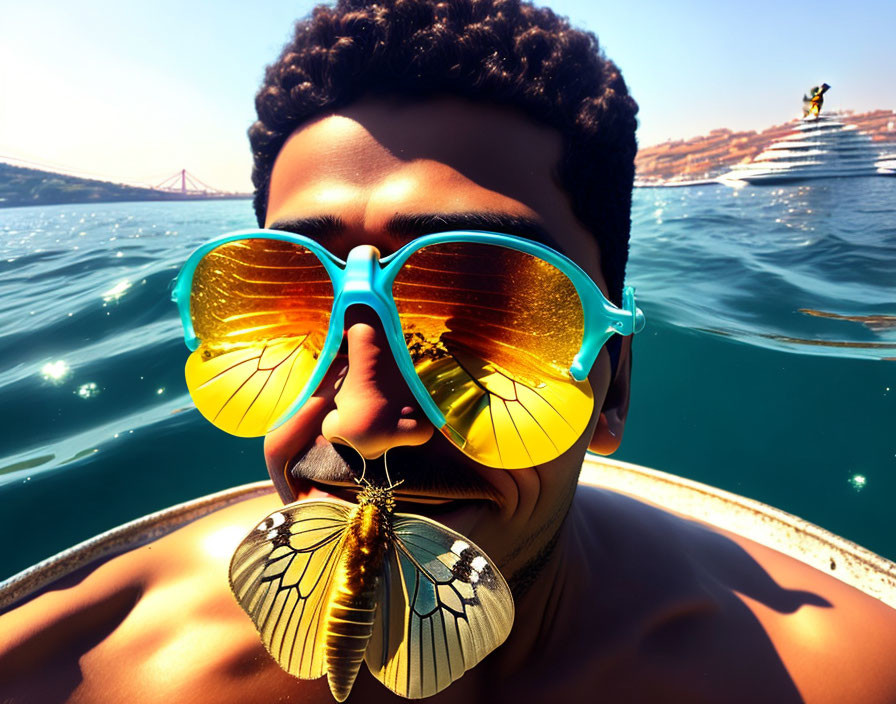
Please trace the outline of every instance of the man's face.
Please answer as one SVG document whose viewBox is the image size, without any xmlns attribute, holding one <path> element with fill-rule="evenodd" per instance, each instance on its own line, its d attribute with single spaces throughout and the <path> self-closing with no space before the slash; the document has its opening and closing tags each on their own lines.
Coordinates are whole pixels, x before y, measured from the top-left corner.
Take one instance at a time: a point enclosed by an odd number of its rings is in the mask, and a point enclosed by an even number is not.
<svg viewBox="0 0 896 704">
<path fill-rule="evenodd" d="M 553 174 L 561 154 L 561 135 L 508 109 L 471 104 L 454 97 L 415 103 L 363 101 L 301 127 L 284 144 L 272 171 L 266 226 L 312 236 L 343 260 L 355 245 L 370 244 L 386 256 L 410 240 L 429 232 L 457 229 L 496 229 L 541 240 L 575 260 L 607 294 L 600 268 L 600 254 L 592 236 L 576 221 L 564 192 L 554 182 Z M 463 533 L 486 551 L 512 583 L 532 575 L 546 557 L 572 500 L 580 466 L 610 385 L 610 362 L 604 349 L 590 375 L 596 405 L 587 429 L 578 443 L 556 460 L 534 468 L 507 470 L 485 467 L 466 457 L 431 426 L 397 369 L 378 316 L 369 308 L 355 305 L 347 310 L 342 350 L 313 397 L 293 417 L 265 438 L 267 468 L 285 501 L 330 493 L 344 497 L 362 468 L 356 450 L 369 458 L 381 457 L 386 449 L 391 480 L 404 482 L 396 491 L 399 511 L 429 515 Z M 476 227 L 477 217 L 506 218 L 505 227 Z"/>
</svg>

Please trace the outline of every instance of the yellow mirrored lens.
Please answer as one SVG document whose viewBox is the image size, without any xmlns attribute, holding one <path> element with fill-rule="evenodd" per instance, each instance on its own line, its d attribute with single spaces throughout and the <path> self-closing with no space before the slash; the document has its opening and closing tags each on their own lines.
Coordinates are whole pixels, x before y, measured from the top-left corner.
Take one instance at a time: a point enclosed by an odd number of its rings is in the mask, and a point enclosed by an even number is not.
<svg viewBox="0 0 896 704">
<path fill-rule="evenodd" d="M 393 293 L 408 347 L 417 373 L 447 421 L 443 433 L 477 461 L 491 466 L 509 468 L 534 466 L 554 459 L 571 447 L 584 431 L 593 410 L 592 390 L 588 381 L 576 382 L 568 371 L 583 341 L 584 321 L 580 298 L 569 278 L 550 263 L 526 253 L 493 245 L 469 243 L 447 243 L 427 246 L 413 254 L 394 280 Z"/>
<path fill-rule="evenodd" d="M 200 345 L 189 357 L 185 371 L 187 385 L 196 406 L 204 416 L 218 427 L 232 434 L 248 437 L 266 434 L 298 397 L 311 377 L 326 336 L 333 299 L 333 287 L 326 270 L 314 254 L 300 245 L 271 239 L 244 239 L 221 245 L 204 256 L 194 271 L 190 301 L 192 324 Z"/>
</svg>

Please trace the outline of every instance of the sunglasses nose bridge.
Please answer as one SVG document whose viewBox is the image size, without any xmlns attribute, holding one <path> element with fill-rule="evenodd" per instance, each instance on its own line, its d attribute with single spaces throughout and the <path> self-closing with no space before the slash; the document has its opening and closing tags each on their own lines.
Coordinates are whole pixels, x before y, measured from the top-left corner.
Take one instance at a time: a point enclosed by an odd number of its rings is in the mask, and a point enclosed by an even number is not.
<svg viewBox="0 0 896 704">
<path fill-rule="evenodd" d="M 388 297 L 383 280 L 383 270 L 380 264 L 380 252 L 376 247 L 369 245 L 355 246 L 349 253 L 346 262 L 334 307 L 342 317 L 350 305 L 361 304 L 374 309 L 388 330 L 393 320 L 389 309 Z"/>
</svg>

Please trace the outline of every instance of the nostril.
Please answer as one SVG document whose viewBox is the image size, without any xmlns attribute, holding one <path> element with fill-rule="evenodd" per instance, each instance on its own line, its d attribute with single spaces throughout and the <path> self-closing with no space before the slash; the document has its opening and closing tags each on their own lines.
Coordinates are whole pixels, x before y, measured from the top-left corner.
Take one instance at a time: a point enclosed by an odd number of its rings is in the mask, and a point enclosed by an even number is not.
<svg viewBox="0 0 896 704">
<path fill-rule="evenodd" d="M 364 457 L 368 459 L 378 457 L 392 447 L 420 445 L 428 441 L 434 433 L 434 427 L 424 418 L 402 417 L 390 417 L 388 410 L 371 412 L 371 408 L 351 407 L 339 407 L 326 415 L 321 426 L 321 435 L 333 444 L 343 443 L 352 446 Z"/>
</svg>

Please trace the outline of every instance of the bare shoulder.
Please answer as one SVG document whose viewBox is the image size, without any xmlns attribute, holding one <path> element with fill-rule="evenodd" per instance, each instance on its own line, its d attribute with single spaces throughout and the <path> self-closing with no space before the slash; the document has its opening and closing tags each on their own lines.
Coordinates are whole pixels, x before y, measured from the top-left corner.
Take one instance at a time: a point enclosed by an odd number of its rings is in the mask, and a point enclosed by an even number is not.
<svg viewBox="0 0 896 704">
<path fill-rule="evenodd" d="M 737 594 L 763 627 L 806 702 L 839 702 L 850 701 L 896 703 L 896 611 L 879 600 L 829 575 L 788 556 L 740 536 L 724 534 L 742 549 L 769 577 L 754 583 L 744 583 Z M 774 592 L 782 592 L 790 598 L 775 599 Z"/>
<path fill-rule="evenodd" d="M 281 505 L 275 494 L 237 503 L 200 519 L 153 542 L 77 572 L 0 618 L 0 685 L 5 702 L 60 701 L 81 702 L 130 701 L 202 701 L 205 692 L 211 702 L 246 701 L 248 694 L 273 685 L 282 691 L 295 690 L 296 681 L 281 671 L 264 651 L 253 628 L 230 594 L 227 572 L 230 558 L 237 544 L 261 518 Z"/>
<path fill-rule="evenodd" d="M 850 701 L 896 703 L 896 611 L 882 602 L 802 562 L 742 537 L 713 527 L 710 523 L 693 521 L 622 494 L 588 487 L 577 496 L 581 511 L 591 517 L 596 551 L 612 553 L 622 583 L 637 584 L 638 598 L 625 606 L 632 614 L 641 608 L 641 618 L 628 626 L 640 628 L 642 653 L 677 663 L 676 671 L 701 682 L 706 701 L 715 701 L 716 685 L 729 688 L 730 698 L 718 701 L 741 701 L 736 692 L 749 693 L 743 700 L 817 703 Z M 728 683 L 712 683 L 713 675 L 697 675 L 700 667 L 726 677 Z M 693 692 L 690 701 L 704 700 Z M 625 605 L 626 594 L 617 597 Z"/>
</svg>

